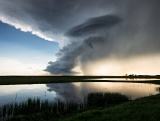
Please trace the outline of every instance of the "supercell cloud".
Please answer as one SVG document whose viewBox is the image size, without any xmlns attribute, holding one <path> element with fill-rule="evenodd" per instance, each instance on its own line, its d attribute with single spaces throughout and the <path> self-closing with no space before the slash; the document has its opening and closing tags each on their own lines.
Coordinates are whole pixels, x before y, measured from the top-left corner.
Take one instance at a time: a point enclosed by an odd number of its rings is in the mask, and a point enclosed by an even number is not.
<svg viewBox="0 0 160 121">
<path fill-rule="evenodd" d="M 160 33 L 160 13 L 159 15 L 160 8 L 160 1 L 158 0 L 99 0 L 70 0 L 68 1 L 62 0 L 5 0 L 0 0 L 0 21 L 6 23 L 24 31 L 32 32 L 34 34 L 46 40 L 58 42 L 61 46 L 60 50 L 57 54 L 57 60 L 54 62 L 51 61 L 45 70 L 53 74 L 75 74 L 79 72 L 74 69 L 78 66 L 82 74 L 90 74 L 89 72 L 91 65 L 100 61 L 103 60 L 107 61 L 111 59 L 124 61 L 123 63 L 128 59 L 138 57 L 150 57 L 153 55 L 158 55 L 160 51 Z"/>
</svg>

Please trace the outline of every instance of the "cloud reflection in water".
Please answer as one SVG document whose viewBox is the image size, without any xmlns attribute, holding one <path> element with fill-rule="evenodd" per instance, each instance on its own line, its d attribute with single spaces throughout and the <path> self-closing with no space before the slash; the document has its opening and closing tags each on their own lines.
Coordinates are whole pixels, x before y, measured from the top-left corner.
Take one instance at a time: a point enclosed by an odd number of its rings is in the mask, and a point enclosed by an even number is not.
<svg viewBox="0 0 160 121">
<path fill-rule="evenodd" d="M 49 88 L 48 91 L 55 91 L 57 94 L 57 98 L 59 98 L 63 100 L 68 100 L 83 101 L 84 97 L 86 97 L 88 93 L 93 92 L 117 92 L 126 95 L 132 99 L 134 99 L 145 96 L 157 94 L 159 92 L 155 89 L 159 87 L 159 85 L 150 84 L 140 83 L 130 83 L 108 82 L 83 82 L 85 83 L 80 82 L 78 83 L 63 83 L 49 84 L 45 85 Z"/>
</svg>

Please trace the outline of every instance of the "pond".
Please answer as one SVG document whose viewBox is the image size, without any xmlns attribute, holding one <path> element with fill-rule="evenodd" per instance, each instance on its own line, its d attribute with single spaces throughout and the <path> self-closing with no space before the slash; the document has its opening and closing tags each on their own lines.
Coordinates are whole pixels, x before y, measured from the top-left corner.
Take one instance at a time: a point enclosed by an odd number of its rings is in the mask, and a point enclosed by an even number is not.
<svg viewBox="0 0 160 121">
<path fill-rule="evenodd" d="M 129 83 L 115 82 L 77 82 L 75 83 L 63 83 L 43 84 L 23 85 L 0 85 L 0 105 L 6 104 L 7 103 L 24 101 L 28 99 L 29 98 L 37 98 L 37 97 L 43 100 L 49 99 L 47 100 L 51 101 L 55 101 L 57 99 L 66 100 L 83 101 L 84 97 L 86 97 L 88 93 L 93 92 L 115 92 L 123 94 L 129 97 L 133 100 L 137 98 L 146 96 L 153 95 L 160 93 L 160 85 L 143 83 L 133 83 L 127 82 Z"/>
<path fill-rule="evenodd" d="M 56 94 L 53 90 L 52 92 L 47 91 L 48 87 L 47 89 L 46 84 L 35 84 L 31 85 L 0 85 L 0 105 L 2 105 L 8 103 L 15 102 L 19 102 L 27 100 L 29 98 L 37 98 L 37 97 L 43 100 L 47 100 L 46 99 L 50 101 L 54 100 L 56 96 Z"/>
</svg>

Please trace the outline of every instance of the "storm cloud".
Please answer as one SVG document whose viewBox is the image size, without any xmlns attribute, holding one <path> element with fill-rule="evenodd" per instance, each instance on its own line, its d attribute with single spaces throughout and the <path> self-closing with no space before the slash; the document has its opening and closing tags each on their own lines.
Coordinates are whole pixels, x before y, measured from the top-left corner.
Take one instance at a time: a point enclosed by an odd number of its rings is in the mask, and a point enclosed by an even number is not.
<svg viewBox="0 0 160 121">
<path fill-rule="evenodd" d="M 160 50 L 160 40 L 159 42 L 160 35 L 158 34 L 160 30 L 160 23 L 157 21 L 160 20 L 160 16 L 157 12 L 159 8 L 158 6 L 160 2 L 143 1 L 137 2 L 139 1 L 121 1 L 123 5 L 120 12 L 116 9 L 112 15 L 108 14 L 103 16 L 99 16 L 87 19 L 82 23 L 68 30 L 66 33 L 70 38 L 73 42 L 64 48 L 60 50 L 59 55 L 59 59 L 48 66 L 46 70 L 52 73 L 56 73 L 58 69 L 62 74 L 75 74 L 72 69 L 78 65 L 84 74 L 88 74 L 87 72 L 88 64 L 105 59 L 114 58 L 115 60 L 119 60 L 131 58 L 139 56 L 145 56 L 155 54 L 159 54 Z M 114 2 L 113 8 L 117 6 L 119 2 Z M 63 62 L 62 66 L 57 66 L 62 64 Z M 60 67 L 55 69 L 55 67 Z"/>
<path fill-rule="evenodd" d="M 96 0 L 72 0 L 68 1 L 62 0 L 32 0 L 13 0 L 15 1 L 7 0 L 0 0 L 0 21 L 16 27 L 16 28 L 26 32 L 31 32 L 36 35 L 46 40 L 52 41 L 56 41 L 57 42 L 62 46 L 66 45 L 68 43 L 66 38 L 64 34 L 67 30 L 73 26 L 75 26 L 85 20 L 86 18 L 95 17 L 99 15 L 103 15 L 106 9 L 99 7 L 102 6 L 105 0 L 100 0 L 100 2 L 96 2 Z M 92 2 L 92 6 L 87 6 Z M 92 11 L 89 10 L 92 9 Z"/>
<path fill-rule="evenodd" d="M 84 68 L 87 61 L 89 62 L 90 60 L 95 61 L 93 60 L 97 60 L 97 58 L 103 58 L 105 54 L 106 55 L 105 51 L 102 50 L 103 44 L 101 43 L 106 43 L 105 46 L 106 47 L 110 50 L 109 48 L 111 47 L 111 42 L 107 41 L 106 38 L 106 34 L 105 37 L 101 36 L 94 36 L 88 37 L 81 42 L 77 41 L 75 41 L 70 44 L 62 49 L 61 49 L 59 53 L 57 53 L 58 60 L 55 62 L 50 62 L 49 65 L 46 70 L 55 74 L 73 74 L 77 73 L 72 70 L 78 63 L 79 60 L 84 66 Z M 101 17 L 98 17 L 90 19 L 86 22 L 83 24 L 77 26 L 70 30 L 69 31 L 67 34 L 70 36 L 82 36 L 88 34 L 86 35 L 92 34 L 96 34 L 96 29 L 98 33 L 99 33 L 98 29 L 102 29 L 102 28 L 107 30 L 107 28 L 114 25 L 115 24 L 119 23 L 121 19 L 115 16 L 105 16 Z M 107 43 L 110 43 L 110 45 L 107 45 Z M 83 68 L 82 65 L 81 68 Z"/>
<path fill-rule="evenodd" d="M 160 42 L 159 40 L 160 36 L 159 31 L 160 33 L 160 13 L 159 15 L 160 7 L 160 1 L 158 0 L 116 0 L 72 0 L 68 1 L 60 0 L 26 0 L 14 0 L 14 2 L 9 0 L 0 0 L 0 20 L 5 23 L 9 24 L 23 31 L 30 32 L 40 37 L 50 41 L 54 41 L 58 42 L 61 46 L 60 50 L 57 54 L 57 60 L 54 62 L 51 61 L 45 70 L 53 74 L 73 74 L 80 73 L 73 69 L 78 66 L 83 74 L 90 74 L 87 71 L 89 67 L 89 64 L 103 60 L 107 60 L 111 59 L 124 61 L 130 58 L 146 56 L 159 55 L 160 49 Z"/>
<path fill-rule="evenodd" d="M 119 17 L 111 15 L 107 15 L 105 16 L 104 16 L 92 18 L 88 20 L 84 23 L 77 26 L 73 28 L 67 32 L 67 35 L 78 37 L 78 36 L 87 35 L 99 32 L 101 29 L 108 28 L 120 22 L 121 19 Z"/>
</svg>

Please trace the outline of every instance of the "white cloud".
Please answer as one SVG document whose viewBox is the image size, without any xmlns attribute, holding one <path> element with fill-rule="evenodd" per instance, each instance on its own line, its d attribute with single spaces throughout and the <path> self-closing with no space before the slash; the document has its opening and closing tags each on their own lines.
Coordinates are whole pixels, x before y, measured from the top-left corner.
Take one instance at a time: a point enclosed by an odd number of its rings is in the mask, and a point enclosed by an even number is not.
<svg viewBox="0 0 160 121">
<path fill-rule="evenodd" d="M 29 63 L 25 63 L 21 62 L 18 60 L 7 58 L 0 58 L 0 75 L 44 75 L 49 74 L 43 71 L 44 70 L 46 65 L 42 65 Z"/>
<path fill-rule="evenodd" d="M 51 41 L 55 41 L 57 40 L 50 37 L 48 37 L 44 34 L 34 27 L 34 30 L 33 27 L 34 26 L 28 25 L 25 23 L 23 23 L 23 22 L 8 16 L 6 16 L 2 14 L 0 14 L 0 21 L 4 23 L 8 24 L 16 28 L 17 29 L 19 29 L 24 32 L 30 32 L 35 35 L 46 40 Z"/>
</svg>

